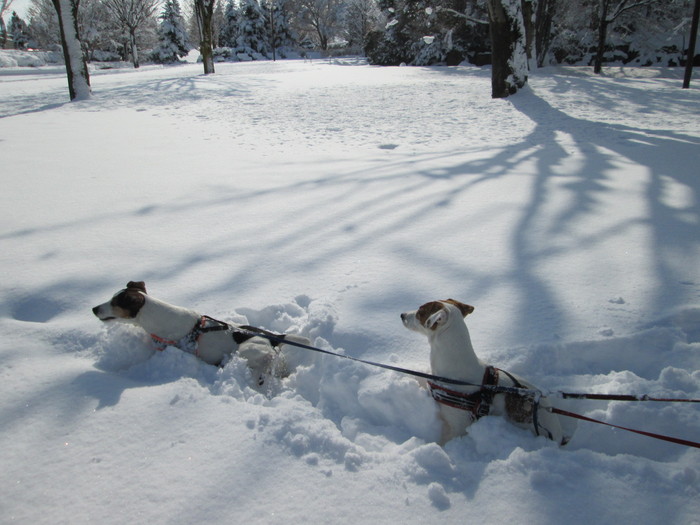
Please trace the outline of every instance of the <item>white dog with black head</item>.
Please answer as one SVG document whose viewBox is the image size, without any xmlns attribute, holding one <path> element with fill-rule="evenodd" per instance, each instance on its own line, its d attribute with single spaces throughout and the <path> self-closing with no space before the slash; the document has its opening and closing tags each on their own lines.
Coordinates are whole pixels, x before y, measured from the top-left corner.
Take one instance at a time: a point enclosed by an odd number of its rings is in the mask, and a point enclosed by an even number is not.
<svg viewBox="0 0 700 525">
<path fill-rule="evenodd" d="M 547 398 L 540 395 L 536 387 L 519 377 L 484 363 L 475 354 L 464 318 L 474 311 L 474 307 L 452 299 L 424 303 L 418 310 L 400 314 L 405 328 L 427 335 L 430 347 L 430 363 L 432 375 L 459 381 L 469 385 L 456 385 L 438 381 L 429 381 L 428 385 L 432 395 L 438 403 L 443 424 L 441 444 L 467 433 L 467 427 L 483 415 L 501 415 L 521 428 L 530 428 L 536 435 L 543 435 L 560 444 L 566 444 L 571 436 L 564 433 L 559 416 L 548 411 L 551 405 Z M 536 395 L 524 395 L 518 390 L 535 391 Z M 505 392 L 499 392 L 494 387 L 507 387 Z"/>
<path fill-rule="evenodd" d="M 142 328 L 150 335 L 157 350 L 163 350 L 168 346 L 174 346 L 199 358 L 212 365 L 221 365 L 225 357 L 235 352 L 246 361 L 259 385 L 270 375 L 283 377 L 289 374 L 300 350 L 289 346 L 285 341 L 309 345 L 310 341 L 303 337 L 291 334 L 276 334 L 254 327 L 221 322 L 188 309 L 161 301 L 147 294 L 145 283 L 141 281 L 131 281 L 108 301 L 93 308 L 93 312 L 102 322 L 124 322 L 134 324 Z"/>
</svg>

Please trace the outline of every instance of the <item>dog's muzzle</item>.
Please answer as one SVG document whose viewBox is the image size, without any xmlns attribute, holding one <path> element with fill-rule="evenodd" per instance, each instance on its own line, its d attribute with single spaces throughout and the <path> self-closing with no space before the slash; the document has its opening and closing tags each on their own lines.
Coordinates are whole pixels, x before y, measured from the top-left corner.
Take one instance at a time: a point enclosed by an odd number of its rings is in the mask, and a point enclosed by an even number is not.
<svg viewBox="0 0 700 525">
<path fill-rule="evenodd" d="M 99 306 L 95 306 L 92 310 L 93 314 L 99 319 L 104 322 L 117 319 L 113 316 L 102 316 L 100 312 L 101 312 L 101 309 L 102 305 L 97 305 Z"/>
</svg>

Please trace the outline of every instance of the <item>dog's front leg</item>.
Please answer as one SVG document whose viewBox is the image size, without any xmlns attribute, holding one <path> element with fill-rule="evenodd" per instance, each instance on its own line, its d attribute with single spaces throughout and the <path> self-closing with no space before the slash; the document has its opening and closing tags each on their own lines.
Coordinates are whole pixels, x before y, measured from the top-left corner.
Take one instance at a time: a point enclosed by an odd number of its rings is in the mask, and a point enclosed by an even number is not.
<svg viewBox="0 0 700 525">
<path fill-rule="evenodd" d="M 473 421 L 471 415 L 467 411 L 453 407 L 444 405 L 440 405 L 439 410 L 440 418 L 443 424 L 439 445 L 443 446 L 449 441 L 453 439 L 467 434 L 467 428 Z"/>
</svg>

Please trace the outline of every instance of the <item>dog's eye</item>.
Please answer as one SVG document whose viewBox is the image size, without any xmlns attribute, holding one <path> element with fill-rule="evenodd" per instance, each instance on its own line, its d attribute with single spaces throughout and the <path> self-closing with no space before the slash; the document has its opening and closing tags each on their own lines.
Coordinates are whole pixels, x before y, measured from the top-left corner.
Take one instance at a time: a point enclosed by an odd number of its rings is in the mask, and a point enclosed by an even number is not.
<svg viewBox="0 0 700 525">
<path fill-rule="evenodd" d="M 117 307 L 122 309 L 128 311 L 131 317 L 135 317 L 140 309 L 143 305 L 145 300 L 143 295 L 138 292 L 124 290 L 115 295 L 112 299 L 110 303 L 112 307 Z"/>
</svg>

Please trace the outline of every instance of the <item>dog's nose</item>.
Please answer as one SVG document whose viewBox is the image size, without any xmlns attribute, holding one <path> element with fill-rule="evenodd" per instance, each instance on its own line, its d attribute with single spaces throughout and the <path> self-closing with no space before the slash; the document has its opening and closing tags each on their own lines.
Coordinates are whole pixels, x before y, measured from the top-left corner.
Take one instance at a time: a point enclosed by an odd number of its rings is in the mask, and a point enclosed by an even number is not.
<svg viewBox="0 0 700 525">
<path fill-rule="evenodd" d="M 92 308 L 92 311 L 94 315 L 99 317 L 99 306 L 95 306 L 97 307 Z"/>
</svg>

